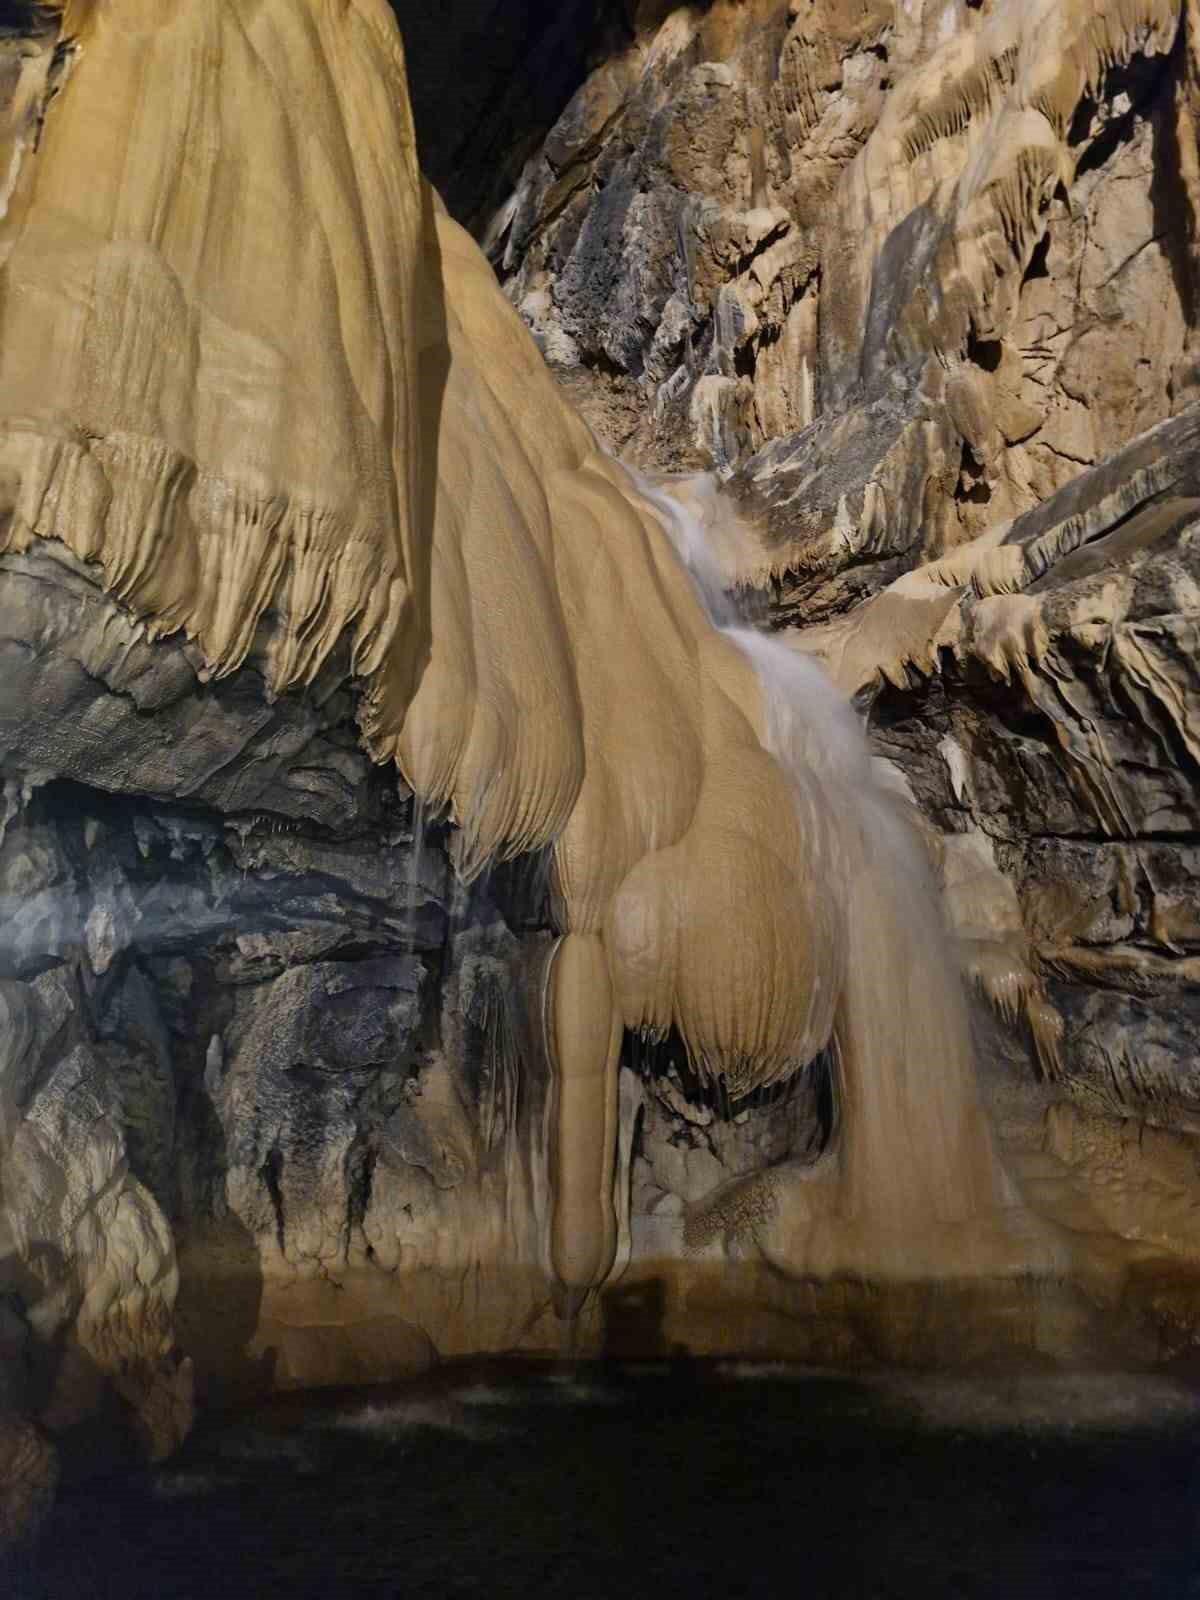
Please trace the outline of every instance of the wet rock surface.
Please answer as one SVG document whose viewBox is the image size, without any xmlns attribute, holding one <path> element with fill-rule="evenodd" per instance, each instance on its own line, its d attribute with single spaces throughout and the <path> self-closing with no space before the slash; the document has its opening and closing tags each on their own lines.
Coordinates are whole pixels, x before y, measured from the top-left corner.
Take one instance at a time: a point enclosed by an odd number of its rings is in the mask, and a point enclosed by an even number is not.
<svg viewBox="0 0 1200 1600">
<path fill-rule="evenodd" d="M 408 32 L 419 135 L 434 176 L 475 228 L 554 372 L 608 445 L 642 467 L 714 470 L 754 537 L 739 581 L 754 615 L 819 654 L 868 715 L 877 752 L 896 766 L 926 815 L 965 969 L 982 995 L 977 1023 L 988 1094 L 1012 1169 L 1069 1227 L 1131 1250 L 1066 1332 L 1023 1311 L 1004 1324 L 1014 1344 L 1082 1349 L 1109 1312 L 1146 1362 L 1186 1357 L 1200 1337 L 1194 1266 L 1200 1254 L 1200 681 L 1200 424 L 1196 407 L 1196 7 L 1131 0 L 1110 35 L 1096 5 L 1069 4 L 1048 41 L 1049 4 L 719 1 L 709 6 L 394 7 Z M 68 1434 L 100 1415 L 161 1457 L 188 1432 L 195 1401 L 397 1376 L 470 1349 L 551 1349 L 559 1336 L 546 1285 L 544 972 L 551 939 L 544 864 L 533 860 L 461 885 L 441 829 L 363 752 L 347 641 L 304 690 L 269 690 L 270 615 L 239 671 L 213 681 L 194 643 L 150 638 L 64 545 L 41 539 L 0 557 L 0 1132 L 11 1237 L 0 1240 L 6 1407 Z M 779 1476 L 812 1425 L 770 1386 L 745 1407 L 766 1440 L 779 1527 L 832 1476 L 845 1509 L 824 1592 L 887 1592 L 888 1564 L 966 1594 L 1113 1593 L 1186 1582 L 1181 1439 L 1055 1440 L 1044 1479 L 1067 1533 L 1032 1495 L 1026 1443 L 907 1446 L 877 1418 L 863 1425 L 888 1466 L 858 1500 L 863 1434 L 839 1410 L 811 1479 Z M 621 1082 L 620 1260 L 673 1262 L 672 1330 L 706 1349 L 756 1348 L 755 1316 L 828 1325 L 830 1359 L 938 1355 L 935 1311 L 917 1294 L 887 1310 L 735 1296 L 745 1240 L 730 1236 L 695 1263 L 683 1251 L 686 1214 L 731 1181 L 820 1153 L 836 1124 L 831 1061 L 735 1107 L 697 1083 L 676 1040 L 627 1046 Z M 474 1576 L 429 1547 L 462 1533 L 420 1430 L 398 1476 L 391 1444 L 321 1444 L 311 1468 L 275 1463 L 255 1492 L 287 1502 L 268 1529 L 269 1582 L 329 1590 L 356 1550 L 364 1579 L 394 1577 L 398 1496 L 423 1528 L 405 1557 L 411 1586 L 465 1592 Z M 262 1534 L 243 1480 L 196 1489 L 223 1447 L 207 1439 L 179 1476 L 69 1494 L 61 1549 L 102 1548 L 125 1593 L 162 1592 L 169 1550 L 203 1577 L 214 1515 L 235 1552 Z M 683 1527 L 743 1472 L 745 1417 L 721 1403 L 706 1420 L 670 1386 L 649 1487 L 599 1421 L 595 1503 L 630 1527 L 665 1494 Z M 628 1589 L 629 1558 L 574 1497 L 534 1529 L 544 1557 L 478 1537 L 480 1578 Z M 825 1559 L 829 1527 L 818 1524 L 763 1578 L 725 1549 L 698 1559 L 686 1533 L 643 1568 L 647 1592 L 673 1582 L 765 1593 Z M 464 1445 L 465 1523 L 504 1529 L 494 1496 L 525 1506 L 527 1445 L 489 1444 Z M 346 1496 L 322 1571 L 305 1536 L 339 1473 L 362 1488 Z M 847 1579 L 845 1548 L 874 1551 L 880 1517 L 892 1557 Z M 48 1593 L 83 1594 L 90 1579 L 57 1553 Z M 687 1479 L 688 1457 L 716 1443 L 712 1482 Z M 113 1542 L 118 1516 L 147 1530 L 137 1555 Z M 962 1492 L 961 1516 L 932 1527 L 923 1509 Z M 538 1444 L 577 1462 L 576 1423 Z M 593 1305 L 579 1338 L 603 1349 L 604 1314 Z M 970 1526 L 991 1562 L 953 1543 Z"/>
<path fill-rule="evenodd" d="M 639 464 L 716 470 L 752 529 L 739 576 L 753 613 L 816 651 L 869 712 L 876 750 L 897 765 L 953 853 L 981 849 L 1016 899 L 962 915 L 967 969 L 977 974 L 1007 937 L 1043 998 L 1065 1092 L 1097 1112 L 1195 1130 L 1194 1067 L 1200 1033 L 1195 967 L 1196 593 L 1196 18 L 1191 7 L 1144 5 L 1121 43 L 1089 6 L 759 4 L 641 13 L 635 41 L 592 72 L 523 176 L 489 246 L 503 282 L 562 381 L 612 447 Z"/>
<path fill-rule="evenodd" d="M 1198 414 L 1193 409 L 1151 431 L 1014 522 L 1001 548 L 1029 575 L 1018 597 L 964 598 L 959 630 L 931 673 L 901 669 L 873 700 L 877 744 L 907 772 L 926 812 L 950 835 L 976 830 L 1016 892 L 1032 958 L 1063 1021 L 1062 1067 L 1071 1091 L 1097 1106 L 1193 1132 L 1196 1128 L 1197 948 L 1193 910 L 1200 890 L 1192 710 L 1199 687 L 1196 639 Z"/>
</svg>

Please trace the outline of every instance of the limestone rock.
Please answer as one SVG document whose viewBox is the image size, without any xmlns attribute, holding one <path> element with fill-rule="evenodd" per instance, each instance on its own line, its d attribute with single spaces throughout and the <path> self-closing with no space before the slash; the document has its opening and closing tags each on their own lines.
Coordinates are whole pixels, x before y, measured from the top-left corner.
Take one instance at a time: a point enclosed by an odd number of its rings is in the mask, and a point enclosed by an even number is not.
<svg viewBox="0 0 1200 1600">
<path fill-rule="evenodd" d="M 1196 301 L 1196 12 L 1186 5 L 823 4 L 791 8 L 764 2 L 644 17 L 636 41 L 592 73 L 519 183 L 495 262 L 561 379 L 612 444 L 638 460 L 715 467 L 756 529 L 736 574 L 776 625 L 796 625 L 849 689 L 872 701 L 878 747 L 900 763 L 940 828 L 981 831 L 1009 896 L 1007 943 L 964 935 L 995 985 L 1032 983 L 1061 1031 L 1066 1076 L 1126 1114 L 1193 1118 L 1192 872 L 1196 589 L 1191 341 Z"/>
<path fill-rule="evenodd" d="M 57 1457 L 49 1441 L 31 1420 L 12 1412 L 0 1412 L 0 1576 L 4 1573 L 5 1566 L 36 1540 L 52 1506 L 59 1476 Z"/>
<path fill-rule="evenodd" d="M 616 1094 L 556 1142 L 589 1161 L 605 1124 L 618 1202 L 602 1222 L 634 1285 L 660 1270 L 673 1328 L 707 1349 L 803 1344 L 810 1290 L 787 1281 L 785 1168 L 820 1209 L 836 1078 L 824 1015 L 792 1052 L 791 999 L 821 966 L 841 904 L 764 755 L 747 671 L 716 643 L 648 508 L 553 389 L 476 253 L 417 182 L 402 69 L 382 4 L 320 8 L 319 47 L 295 55 L 351 88 L 275 97 L 262 64 L 307 9 L 264 5 L 255 12 L 261 55 L 229 24 L 230 7 L 126 7 L 148 23 L 129 41 L 98 26 L 90 58 L 29 27 L 2 60 L 3 170 L 13 178 L 11 216 L 32 217 L 4 268 L 17 290 L 0 320 L 0 1158 L 15 1238 L 3 1246 L 14 1317 L 46 1350 L 12 1406 L 60 1426 L 115 1399 L 153 1454 L 187 1428 L 195 1386 L 201 1396 L 371 1379 L 476 1348 L 546 1349 L 558 1336 L 545 1283 L 556 1174 L 547 1027 L 613 1039 L 581 1003 L 553 1015 L 554 930 L 608 944 L 626 1043 Z M 651 467 L 711 467 L 750 531 L 733 577 L 774 628 L 794 629 L 870 715 L 877 748 L 904 774 L 928 821 L 965 971 L 995 1007 L 975 1017 L 1009 1149 L 1020 1148 L 1053 1214 L 1148 1256 L 1189 1264 L 1200 1256 L 1192 1186 L 1197 1084 L 1196 9 L 1173 0 L 718 0 L 704 7 L 455 7 L 408 20 L 440 62 L 417 86 L 418 120 L 442 115 L 441 159 L 560 385 L 608 444 Z M 125 98 L 107 93 L 129 50 L 162 82 L 189 38 L 233 63 L 216 88 L 260 109 L 261 193 L 222 167 L 219 205 L 239 226 L 219 247 L 163 151 L 193 161 L 198 184 L 216 182 L 189 122 L 210 108 L 147 97 L 153 140 L 144 183 L 129 200 L 154 248 L 111 226 L 104 173 L 138 143 Z M 441 104 L 455 30 L 504 25 L 531 72 L 553 57 L 555 82 L 528 112 L 509 88 L 461 127 Z M 742 1030 L 769 1033 L 781 1084 L 742 1081 L 736 1109 L 694 1068 L 753 1056 L 736 1046 Z M 597 64 L 538 149 L 528 146 L 589 42 Z M 395 754 L 427 806 L 372 760 Z M 917 1349 L 927 1306 L 889 1350 Z M 54 343 L 76 313 L 82 359 Z M 547 893 L 548 846 L 557 849 L 557 903 Z"/>
<path fill-rule="evenodd" d="M 1193 734 L 1196 697 L 1198 415 L 1194 407 L 1144 433 L 1013 522 L 1001 537 L 902 578 L 840 622 L 799 635 L 801 644 L 819 651 L 847 688 L 870 699 L 877 742 L 908 775 L 927 813 L 951 839 L 979 838 L 1016 897 L 1003 927 L 987 912 L 991 934 L 971 927 L 971 889 L 956 915 L 966 937 L 1017 940 L 1061 1023 L 1061 1069 L 1071 1090 L 1118 1113 L 1195 1126 L 1194 1041 L 1196 834 Z"/>
<path fill-rule="evenodd" d="M 499 273 L 563 385 L 614 449 L 645 465 L 711 469 L 726 482 L 747 531 L 727 574 L 758 616 L 819 656 L 869 715 L 877 749 L 902 770 L 928 817 L 966 972 L 1009 1020 L 1030 1128 L 1045 1094 L 1106 1126 L 1196 1132 L 1195 746 L 1197 648 L 1195 339 L 1200 15 L 1191 4 L 769 4 L 643 11 L 635 41 L 594 71 L 524 174 L 488 242 Z M 649 1166 L 639 1169 L 649 1228 L 664 1195 Z M 1194 1250 L 1194 1225 L 1170 1206 L 1177 1250 Z M 679 1117 L 677 1166 L 697 1130 Z M 1137 1234 L 1133 1204 L 1118 1229 Z"/>
<path fill-rule="evenodd" d="M 1191 381 L 1185 353 L 1195 299 L 1193 41 L 1178 3 L 968 5 L 958 0 L 907 8 L 882 0 L 794 7 L 762 1 L 645 16 L 636 41 L 594 71 L 522 177 L 494 251 L 502 277 L 561 378 L 605 438 L 642 463 L 710 466 L 739 483 L 768 529 L 766 564 L 781 583 L 789 615 L 811 622 L 849 607 L 906 568 L 1018 514 L 1180 404 Z"/>
</svg>

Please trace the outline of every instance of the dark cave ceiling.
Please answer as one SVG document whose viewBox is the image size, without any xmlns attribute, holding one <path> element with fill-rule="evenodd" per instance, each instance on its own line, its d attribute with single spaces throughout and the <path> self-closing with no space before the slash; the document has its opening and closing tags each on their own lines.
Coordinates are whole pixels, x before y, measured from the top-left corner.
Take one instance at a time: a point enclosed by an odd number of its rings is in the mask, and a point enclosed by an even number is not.
<svg viewBox="0 0 1200 1600">
<path fill-rule="evenodd" d="M 558 117 L 596 59 L 630 34 L 634 0 L 442 0 L 390 0 L 404 36 L 409 65 L 410 91 L 424 170 L 441 192 L 453 214 L 478 229 L 511 190 L 523 164 Z"/>
</svg>

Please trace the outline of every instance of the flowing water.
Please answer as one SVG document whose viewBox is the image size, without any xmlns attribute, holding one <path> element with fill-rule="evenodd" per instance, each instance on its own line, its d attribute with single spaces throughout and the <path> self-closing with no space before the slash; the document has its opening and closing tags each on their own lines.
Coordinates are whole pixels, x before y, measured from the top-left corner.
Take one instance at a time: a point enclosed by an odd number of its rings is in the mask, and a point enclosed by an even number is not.
<svg viewBox="0 0 1200 1600">
<path fill-rule="evenodd" d="M 654 507 L 703 600 L 714 626 L 752 663 L 763 695 L 762 740 L 791 780 L 802 828 L 817 841 L 812 853 L 825 875 L 824 896 L 840 923 L 841 970 L 835 1029 L 839 1108 L 836 1157 L 776 1188 L 774 1238 L 782 1266 L 824 1273 L 847 1271 L 871 1277 L 1002 1273 L 1058 1266 L 1058 1251 L 1025 1213 L 996 1154 L 976 1083 L 968 1008 L 959 965 L 943 925 L 938 892 L 911 805 L 894 770 L 872 757 L 859 718 L 816 662 L 778 636 L 745 625 L 730 594 L 728 575 L 737 565 L 738 525 L 707 479 L 688 479 L 669 489 L 639 477 L 636 487 Z"/>
<path fill-rule="evenodd" d="M 831 1373 L 778 1365 L 671 1360 L 639 1367 L 577 1363 L 569 1317 L 557 1368 L 464 1362 L 397 1391 L 283 1397 L 249 1417 L 207 1419 L 166 1468 L 83 1460 L 78 1454 L 36 1562 L 1 1590 L 23 1600 L 411 1596 L 750 1597 L 811 1593 L 825 1600 L 1016 1600 L 1145 1595 L 1200 1600 L 1195 1478 L 1200 1412 L 1195 1385 L 1160 1376 L 953 1378 Z M 840 1108 L 833 1150 L 814 1165 L 775 1172 L 777 1211 L 759 1241 L 785 1271 L 941 1278 L 1029 1266 L 1032 1237 L 994 1150 L 976 1090 L 963 985 L 942 927 L 937 892 L 903 794 L 871 755 L 856 717 L 811 660 L 739 620 L 721 582 L 721 536 L 703 516 L 703 485 L 676 495 L 642 484 L 707 599 L 713 624 L 753 668 L 762 692 L 761 737 L 790 779 L 841 938 L 835 1033 Z"/>
</svg>

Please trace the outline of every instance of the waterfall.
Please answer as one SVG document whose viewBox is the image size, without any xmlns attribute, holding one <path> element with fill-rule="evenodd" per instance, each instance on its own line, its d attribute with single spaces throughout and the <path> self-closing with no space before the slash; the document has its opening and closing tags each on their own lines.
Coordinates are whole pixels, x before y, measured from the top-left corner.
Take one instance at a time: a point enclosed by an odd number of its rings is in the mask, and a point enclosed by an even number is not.
<svg viewBox="0 0 1200 1600">
<path fill-rule="evenodd" d="M 977 1086 L 966 991 L 942 917 L 938 890 L 913 808 L 892 768 L 871 756 L 861 720 L 814 659 L 775 636 L 746 625 L 730 595 L 726 575 L 734 571 L 741 530 L 706 477 L 682 479 L 668 487 L 635 475 L 637 491 L 655 508 L 715 627 L 752 663 L 763 697 L 761 741 L 789 777 L 800 821 L 826 874 L 827 892 L 838 900 L 842 956 L 833 1038 L 838 1108 L 833 1148 L 816 1164 L 768 1173 L 769 1205 L 741 1203 L 741 1214 L 770 1218 L 755 1229 L 761 1246 L 787 1271 L 874 1277 L 937 1277 L 1027 1270 L 1045 1259 L 1030 1237 L 1036 1229 L 998 1157 Z M 740 1208 L 726 1200 L 717 1205 L 723 1223 Z"/>
</svg>

